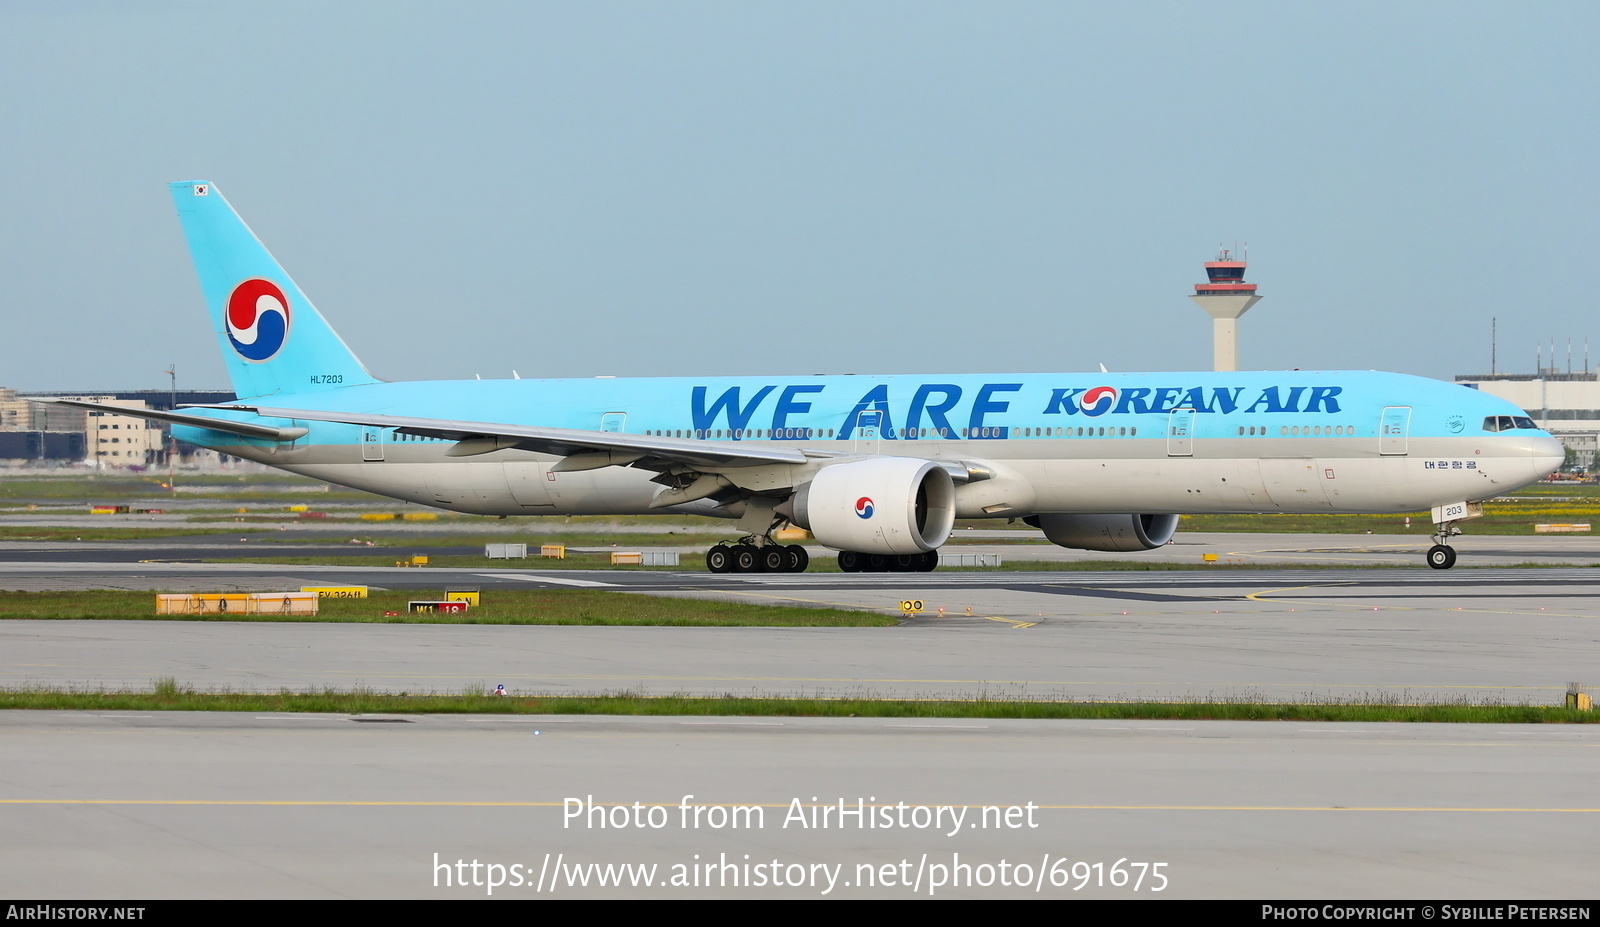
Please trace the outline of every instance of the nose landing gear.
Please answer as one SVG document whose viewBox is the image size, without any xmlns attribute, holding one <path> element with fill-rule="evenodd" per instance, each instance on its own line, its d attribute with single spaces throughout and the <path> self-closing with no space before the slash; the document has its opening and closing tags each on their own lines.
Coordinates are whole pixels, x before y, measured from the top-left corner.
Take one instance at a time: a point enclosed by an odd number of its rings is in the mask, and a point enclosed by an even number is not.
<svg viewBox="0 0 1600 927">
<path fill-rule="evenodd" d="M 1434 533 L 1431 539 L 1436 543 L 1427 550 L 1426 558 L 1428 565 L 1434 569 L 1443 570 L 1453 568 L 1457 559 L 1456 551 L 1449 544 L 1449 539 L 1462 533 L 1458 526 L 1461 521 L 1481 516 L 1483 511 L 1482 502 L 1462 502 L 1433 507 L 1432 514 Z"/>
</svg>

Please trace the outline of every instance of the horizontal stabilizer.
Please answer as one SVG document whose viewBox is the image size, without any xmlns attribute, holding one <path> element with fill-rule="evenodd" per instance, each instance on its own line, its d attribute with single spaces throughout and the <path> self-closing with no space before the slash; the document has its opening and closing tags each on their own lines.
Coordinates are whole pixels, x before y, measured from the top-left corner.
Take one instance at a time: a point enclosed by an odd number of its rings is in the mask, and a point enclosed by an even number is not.
<svg viewBox="0 0 1600 927">
<path fill-rule="evenodd" d="M 286 442 L 292 441 L 307 434 L 309 429 L 302 427 L 278 427 L 220 419 L 207 416 L 155 410 L 130 408 L 86 401 L 65 399 L 35 399 L 31 402 L 65 405 L 118 415 L 134 417 L 202 428 L 249 437 Z"/>
</svg>

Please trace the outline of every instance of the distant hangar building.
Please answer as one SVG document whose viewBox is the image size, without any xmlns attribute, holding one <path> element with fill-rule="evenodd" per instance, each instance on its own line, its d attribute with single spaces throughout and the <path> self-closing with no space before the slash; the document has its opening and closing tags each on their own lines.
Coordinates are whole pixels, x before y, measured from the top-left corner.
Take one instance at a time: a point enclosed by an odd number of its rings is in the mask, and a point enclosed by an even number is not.
<svg viewBox="0 0 1600 927">
<path fill-rule="evenodd" d="M 170 409 L 174 405 L 229 402 L 234 393 L 220 390 L 194 391 L 146 390 L 37 393 L 0 388 L 0 460 L 12 466 L 85 462 L 100 468 L 144 467 L 164 459 L 168 444 L 167 428 L 160 423 L 141 418 L 32 402 L 28 399 L 73 398 L 138 409 Z M 179 445 L 179 456 L 187 457 L 197 449 Z"/>
</svg>

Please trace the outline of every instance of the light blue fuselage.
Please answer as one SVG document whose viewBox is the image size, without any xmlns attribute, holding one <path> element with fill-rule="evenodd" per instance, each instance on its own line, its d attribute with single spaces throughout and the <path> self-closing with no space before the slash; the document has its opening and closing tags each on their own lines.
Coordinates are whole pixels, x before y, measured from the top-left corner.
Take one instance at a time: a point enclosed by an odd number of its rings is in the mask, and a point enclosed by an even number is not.
<svg viewBox="0 0 1600 927">
<path fill-rule="evenodd" d="M 1387 372 L 1284 372 L 696 378 L 399 382 L 327 387 L 269 397 L 273 406 L 543 426 L 723 442 L 769 443 L 835 453 L 969 461 L 991 467 L 996 478 L 957 487 L 959 517 L 1014 517 L 1039 513 L 1397 512 L 1498 495 L 1540 478 L 1560 463 L 1561 448 L 1546 432 L 1528 428 L 1487 431 L 1484 423 L 1526 414 L 1505 401 L 1453 384 Z M 646 512 L 658 488 L 649 473 L 618 467 L 575 473 L 550 473 L 551 456 L 510 449 L 470 458 L 445 457 L 452 441 L 397 435 L 392 429 L 296 420 L 310 433 L 289 445 L 177 426 L 179 438 L 301 473 L 409 500 L 483 514 L 589 514 Z M 239 412 L 215 415 L 256 420 Z"/>
</svg>

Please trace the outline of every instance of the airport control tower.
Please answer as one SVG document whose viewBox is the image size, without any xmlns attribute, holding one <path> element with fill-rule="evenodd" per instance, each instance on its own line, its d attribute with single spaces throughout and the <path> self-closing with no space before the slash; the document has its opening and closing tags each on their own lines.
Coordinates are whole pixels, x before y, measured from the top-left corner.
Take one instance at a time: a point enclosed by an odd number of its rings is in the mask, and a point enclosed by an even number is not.
<svg viewBox="0 0 1600 927">
<path fill-rule="evenodd" d="M 1214 371 L 1232 371 L 1238 369 L 1237 330 L 1236 320 L 1263 297 L 1256 294 L 1257 286 L 1243 281 L 1247 261 L 1233 259 L 1229 250 L 1219 251 L 1218 259 L 1205 264 L 1209 282 L 1195 285 L 1195 294 L 1190 298 L 1213 318 L 1214 326 Z"/>
</svg>

